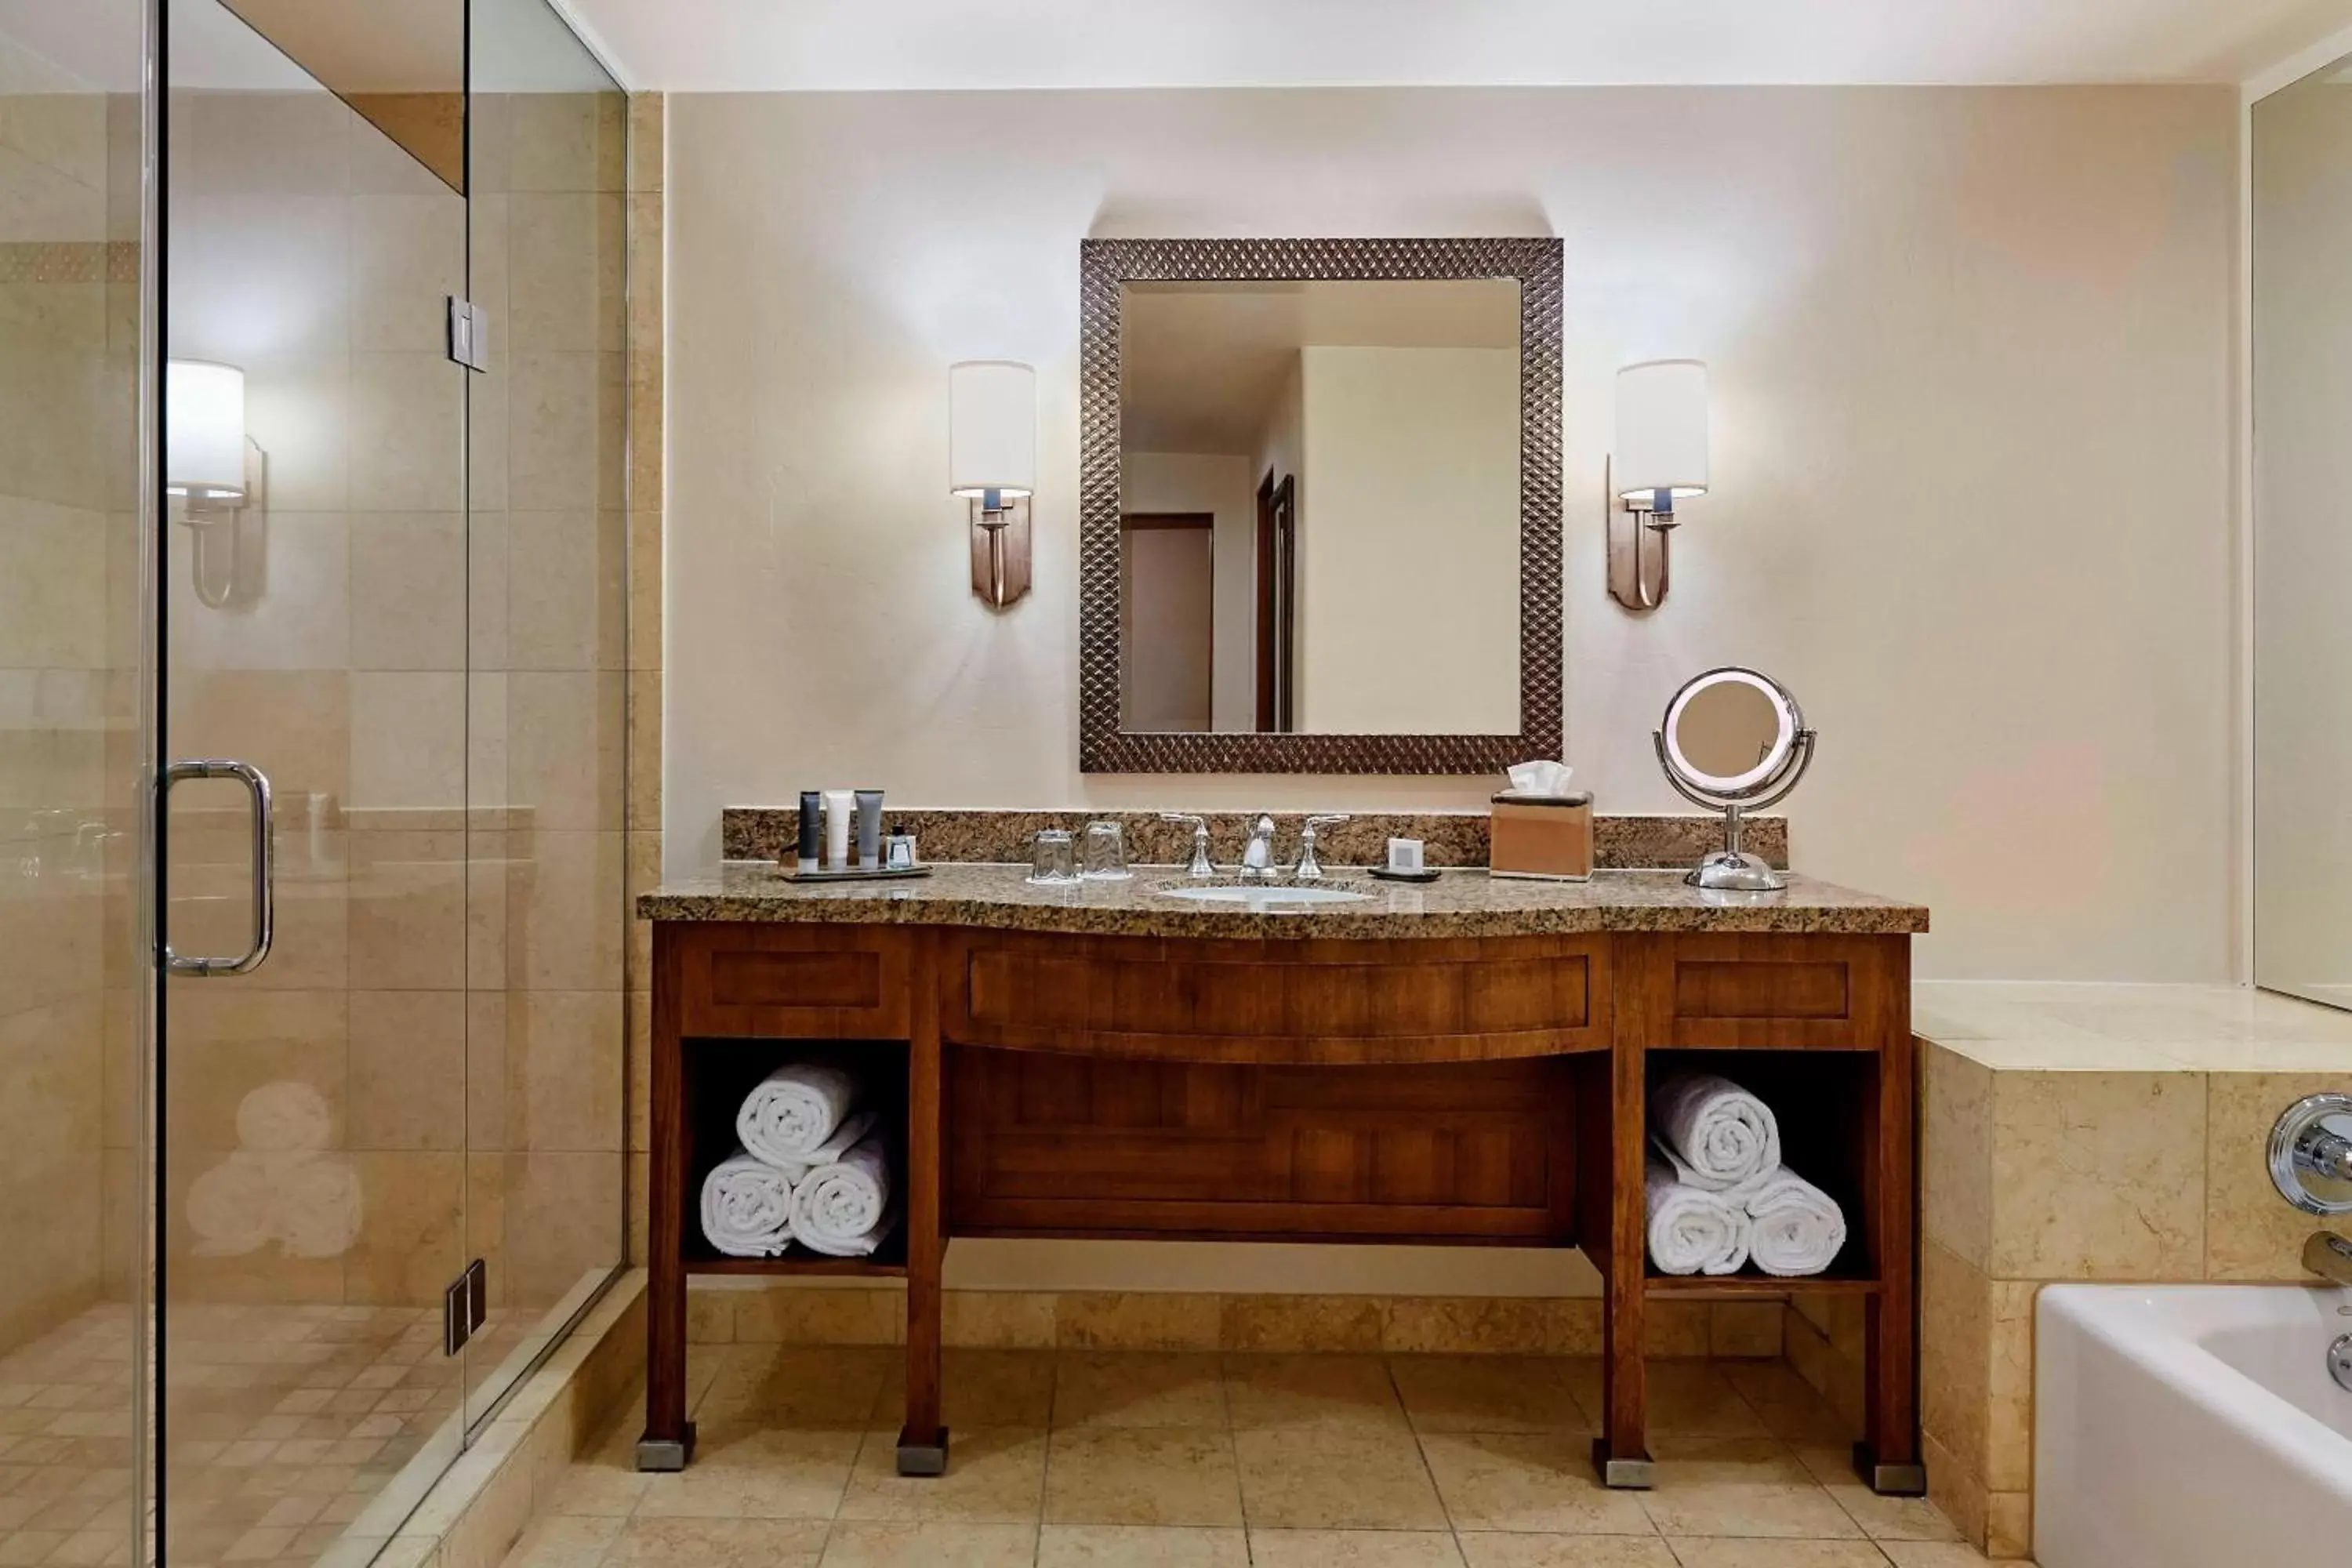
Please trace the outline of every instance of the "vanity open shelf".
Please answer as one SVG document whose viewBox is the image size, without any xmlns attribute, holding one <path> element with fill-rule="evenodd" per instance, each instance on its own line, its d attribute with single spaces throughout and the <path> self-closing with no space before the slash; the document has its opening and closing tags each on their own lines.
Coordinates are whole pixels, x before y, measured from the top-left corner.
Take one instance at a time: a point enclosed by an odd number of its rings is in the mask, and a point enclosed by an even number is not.
<svg viewBox="0 0 2352 1568">
<path fill-rule="evenodd" d="M 1645 1303 L 1832 1291 L 1865 1299 L 1869 1394 L 1861 1468 L 1880 1490 L 1919 1490 L 1913 1285 L 1913 1045 L 1908 1027 L 1908 940 L 1926 912 L 1810 883 L 1774 907 L 1712 908 L 1672 877 L 1623 873 L 1588 884 L 1506 883 L 1462 874 L 1395 909 L 1375 900 L 1293 916 L 1202 911 L 1129 891 L 1047 904 L 1006 868 L 953 866 L 901 896 L 819 900 L 772 879 L 651 893 L 640 907 L 656 921 L 648 1410 L 640 1464 L 668 1468 L 691 1458 L 685 1404 L 685 1281 L 688 1272 L 903 1274 L 907 1281 L 907 1420 L 898 1443 L 902 1474 L 937 1474 L 949 1461 L 940 1402 L 941 1259 L 957 1235 L 1580 1247 L 1604 1277 L 1603 1412 L 1595 1461 L 1611 1485 L 1648 1485 Z M 699 1237 L 699 1174 L 733 1150 L 732 1106 L 782 1054 L 822 1053 L 885 1071 L 903 1134 L 903 1225 L 872 1263 L 720 1259 Z M 1760 1092 L 1781 1116 L 1787 1162 L 1841 1202 L 1850 1239 L 1826 1278 L 1665 1279 L 1649 1268 L 1643 1183 L 1649 1085 L 1681 1066 L 1714 1067 Z"/>
</svg>

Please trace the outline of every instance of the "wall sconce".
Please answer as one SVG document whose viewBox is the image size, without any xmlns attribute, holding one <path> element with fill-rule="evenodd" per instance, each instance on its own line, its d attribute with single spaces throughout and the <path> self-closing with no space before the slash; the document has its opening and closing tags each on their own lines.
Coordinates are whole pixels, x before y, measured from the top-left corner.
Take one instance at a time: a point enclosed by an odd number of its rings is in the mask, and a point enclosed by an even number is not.
<svg viewBox="0 0 2352 1568">
<path fill-rule="evenodd" d="M 1034 370 L 1027 364 L 1004 361 L 970 361 L 950 365 L 950 491 L 970 501 L 971 574 L 973 591 L 992 608 L 1003 609 L 1021 598 L 1031 585 L 1031 503 L 1035 479 L 1036 396 Z"/>
<path fill-rule="evenodd" d="M 246 435 L 245 374 L 237 367 L 207 361 L 172 359 L 167 362 L 165 385 L 165 494 L 184 501 L 179 519 L 193 531 L 193 584 L 199 602 L 215 610 L 248 604 L 260 597 L 265 554 L 267 454 Z"/>
<path fill-rule="evenodd" d="M 1704 361 L 1680 359 L 1648 362 L 1622 367 L 1616 378 L 1616 447 L 1606 475 L 1608 587 L 1612 596 L 1629 610 L 1648 611 L 1662 604 L 1669 589 L 1669 534 L 1677 522 L 1675 501 L 1706 494 L 1708 488 L 1707 375 Z"/>
</svg>

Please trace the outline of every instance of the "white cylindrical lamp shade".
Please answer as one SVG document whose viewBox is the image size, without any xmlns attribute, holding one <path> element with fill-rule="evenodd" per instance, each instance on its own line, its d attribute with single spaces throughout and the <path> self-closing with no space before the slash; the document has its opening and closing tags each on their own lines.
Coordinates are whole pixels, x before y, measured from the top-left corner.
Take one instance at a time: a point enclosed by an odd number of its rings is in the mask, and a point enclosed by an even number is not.
<svg viewBox="0 0 2352 1568">
<path fill-rule="evenodd" d="M 950 491 L 957 496 L 1017 499 L 1032 495 L 1035 482 L 1036 400 L 1034 370 L 1027 364 L 1004 361 L 970 361 L 950 366 Z"/>
<path fill-rule="evenodd" d="M 1706 493 L 1708 486 L 1707 368 L 1703 361 L 1679 359 L 1648 362 L 1622 367 L 1616 379 L 1616 442 L 1613 458 L 1613 487 L 1621 498 L 1666 492 L 1679 499 Z"/>
<path fill-rule="evenodd" d="M 238 367 L 205 361 L 173 359 L 167 362 L 164 419 L 166 441 L 165 488 L 170 495 L 242 499 L 246 489 L 246 406 L 244 373 Z"/>
</svg>

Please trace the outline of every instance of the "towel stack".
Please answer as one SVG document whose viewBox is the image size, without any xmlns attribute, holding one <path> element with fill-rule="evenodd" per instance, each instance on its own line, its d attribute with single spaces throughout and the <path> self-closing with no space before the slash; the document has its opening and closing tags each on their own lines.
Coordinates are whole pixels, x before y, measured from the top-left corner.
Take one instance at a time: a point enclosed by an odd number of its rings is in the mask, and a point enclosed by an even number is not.
<svg viewBox="0 0 2352 1568">
<path fill-rule="evenodd" d="M 1685 1074 L 1664 1080 L 1652 1096 L 1651 1136 L 1654 1152 L 1645 1167 L 1649 1254 L 1659 1270 L 1674 1275 L 1737 1273 L 1751 1259 L 1763 1273 L 1798 1279 L 1825 1271 L 1845 1244 L 1846 1226 L 1841 1208 L 1827 1194 L 1782 1165 L 1780 1131 L 1772 1111 L 1759 1099 L 1716 1074 Z"/>
<path fill-rule="evenodd" d="M 723 1255 L 748 1258 L 780 1256 L 794 1242 L 822 1255 L 848 1258 L 870 1256 L 888 1232 L 893 1216 L 887 1158 L 874 1110 L 858 1109 L 859 1088 L 852 1075 L 832 1067 L 793 1063 L 772 1071 L 747 1097 L 735 1118 L 740 1148 L 706 1177 L 700 1197 L 704 1236 Z"/>
</svg>

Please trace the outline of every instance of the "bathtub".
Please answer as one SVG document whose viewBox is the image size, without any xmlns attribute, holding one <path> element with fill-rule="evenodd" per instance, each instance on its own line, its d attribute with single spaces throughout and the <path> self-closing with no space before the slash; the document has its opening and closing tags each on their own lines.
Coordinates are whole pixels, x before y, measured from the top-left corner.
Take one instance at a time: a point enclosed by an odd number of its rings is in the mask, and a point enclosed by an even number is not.
<svg viewBox="0 0 2352 1568">
<path fill-rule="evenodd" d="M 2209 1568 L 2352 1561 L 2352 1394 L 2335 1384 L 2325 1365 L 2327 1346 L 2352 1328 L 2352 1290 L 2321 1287 L 2237 1285 L 2118 1287 L 2066 1285 L 2044 1289 L 2036 1307 L 2034 1558 L 2044 1568 Z"/>
</svg>

